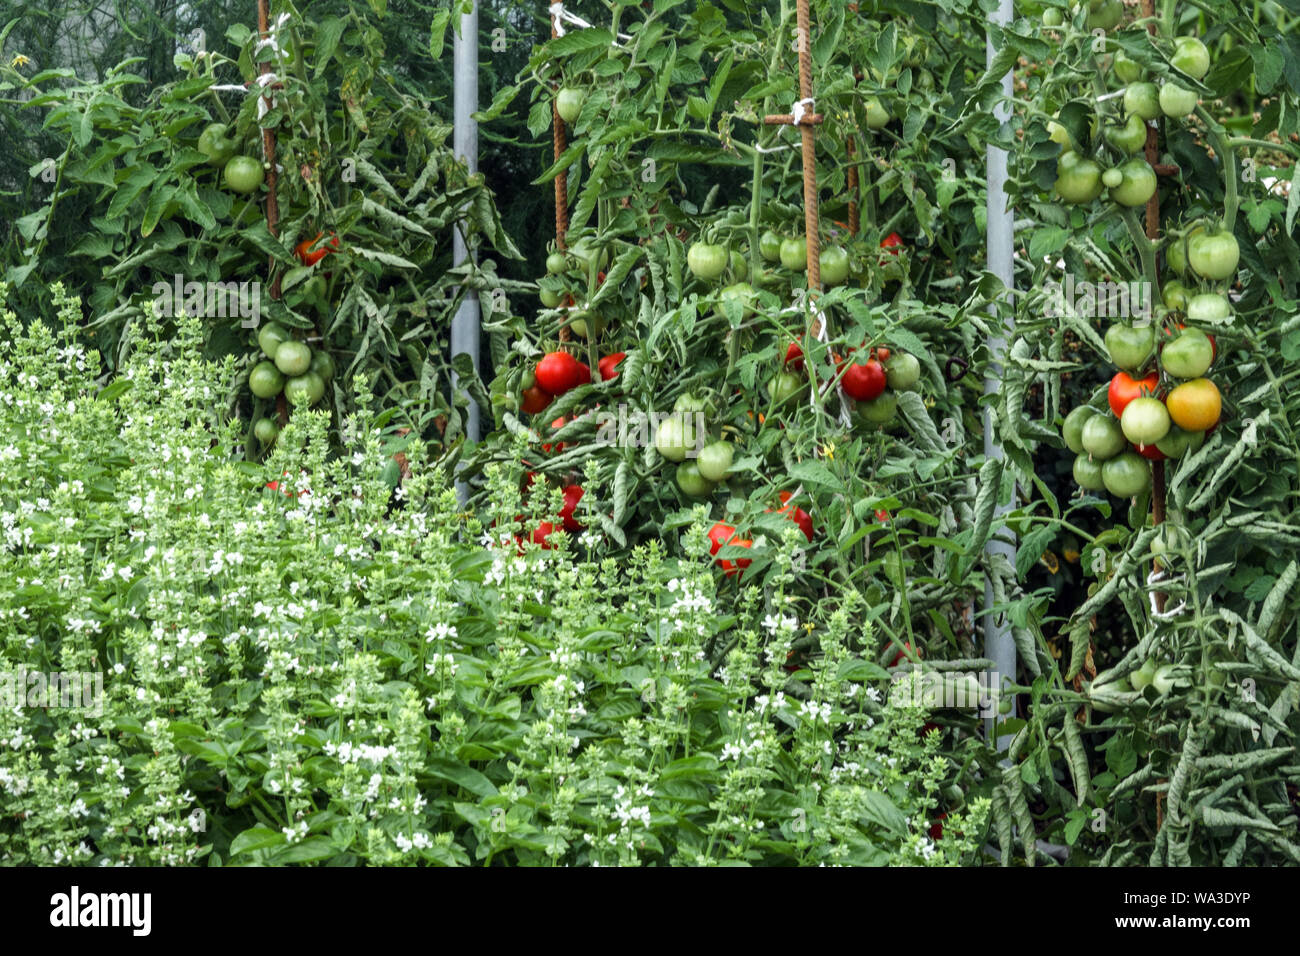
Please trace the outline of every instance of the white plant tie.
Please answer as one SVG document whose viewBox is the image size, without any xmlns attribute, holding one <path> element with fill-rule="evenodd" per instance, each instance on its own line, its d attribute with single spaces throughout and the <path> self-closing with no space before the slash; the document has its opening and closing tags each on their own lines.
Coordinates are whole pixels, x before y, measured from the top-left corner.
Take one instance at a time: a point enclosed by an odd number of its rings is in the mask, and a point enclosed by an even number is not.
<svg viewBox="0 0 1300 956">
<path fill-rule="evenodd" d="M 804 116 L 813 112 L 814 98 L 810 97 L 797 101 L 793 104 L 792 111 L 792 125 L 796 126 L 800 125 Z"/>
<path fill-rule="evenodd" d="M 580 17 L 565 10 L 561 1 L 549 5 L 548 11 L 551 15 L 557 37 L 564 36 L 566 31 L 561 21 L 566 21 L 580 28 L 592 28 L 592 24 Z M 620 39 L 629 41 L 633 39 L 631 35 L 617 32 L 616 36 Z"/>
<path fill-rule="evenodd" d="M 790 143 L 786 144 L 781 144 L 773 147 L 767 148 L 754 144 L 752 148 L 757 152 L 761 154 L 771 154 L 790 149 L 798 148 L 798 144 Z"/>
<path fill-rule="evenodd" d="M 1161 620 L 1168 620 L 1181 614 L 1186 608 L 1186 601 L 1180 601 L 1177 605 L 1162 612 L 1158 610 L 1157 598 L 1155 591 L 1149 591 L 1148 596 L 1151 608 L 1151 613 L 1154 618 Z M 1153 570 L 1147 577 L 1148 586 L 1155 585 L 1168 577 L 1162 570 Z"/>
</svg>

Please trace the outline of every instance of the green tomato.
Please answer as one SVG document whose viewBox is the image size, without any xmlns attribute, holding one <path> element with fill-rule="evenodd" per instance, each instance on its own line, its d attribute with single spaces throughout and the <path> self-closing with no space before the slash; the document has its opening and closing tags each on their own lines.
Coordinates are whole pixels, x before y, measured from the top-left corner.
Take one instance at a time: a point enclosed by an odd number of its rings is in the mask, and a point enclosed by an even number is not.
<svg viewBox="0 0 1300 956">
<path fill-rule="evenodd" d="M 1189 301 L 1189 292 L 1183 284 L 1175 279 L 1165 283 L 1162 289 L 1162 301 L 1168 309 L 1176 311 L 1186 311 Z"/>
<path fill-rule="evenodd" d="M 1047 7 L 1042 14 L 1042 21 L 1045 26 L 1052 27 L 1062 26 L 1063 21 L 1063 16 L 1061 10 L 1055 7 Z"/>
<path fill-rule="evenodd" d="M 257 338 L 259 346 L 266 357 L 273 360 L 280 344 L 291 338 L 291 333 L 283 326 L 275 322 L 269 322 L 259 331 Z"/>
<path fill-rule="evenodd" d="M 673 411 L 677 413 L 689 413 L 702 412 L 706 411 L 707 401 L 703 398 L 690 393 L 682 393 L 675 401 Z"/>
<path fill-rule="evenodd" d="M 1113 68 L 1118 79 L 1126 85 L 1140 80 L 1143 70 L 1141 64 L 1133 60 L 1121 49 L 1114 56 Z"/>
<path fill-rule="evenodd" d="M 1091 202 L 1100 195 L 1102 188 L 1100 166 L 1093 160 L 1080 157 L 1077 153 L 1071 152 L 1062 155 L 1058 162 L 1058 175 L 1055 186 L 1056 192 L 1065 203 L 1076 204 Z"/>
<path fill-rule="evenodd" d="M 606 325 L 605 319 L 599 315 L 593 315 L 586 311 L 580 311 L 569 321 L 569 326 L 575 335 L 588 340 L 602 333 Z"/>
<path fill-rule="evenodd" d="M 1175 378 L 1184 379 L 1194 379 L 1202 377 L 1213 362 L 1214 348 L 1207 335 L 1199 329 L 1189 328 L 1182 332 L 1163 349 L 1161 358 L 1164 371 Z"/>
<path fill-rule="evenodd" d="M 699 474 L 711 482 L 720 482 L 725 480 L 729 477 L 734 458 L 734 448 L 730 442 L 723 440 L 718 440 L 707 445 L 700 451 L 697 461 Z"/>
<path fill-rule="evenodd" d="M 549 254 L 546 259 L 546 269 L 549 275 L 556 275 L 565 273 L 568 269 L 568 261 L 562 252 L 557 251 Z"/>
<path fill-rule="evenodd" d="M 864 104 L 867 126 L 872 129 L 878 129 L 887 125 L 893 117 L 877 97 L 872 96 L 867 98 Z"/>
<path fill-rule="evenodd" d="M 1090 458 L 1085 454 L 1078 454 L 1075 459 L 1073 466 L 1073 476 L 1076 483 L 1082 488 L 1089 491 L 1098 492 L 1105 490 L 1105 486 L 1102 476 L 1102 462 Z"/>
<path fill-rule="evenodd" d="M 1158 666 L 1157 661 L 1153 658 L 1149 658 L 1140 668 L 1129 675 L 1129 679 L 1133 689 L 1140 691 L 1151 685 Z"/>
<path fill-rule="evenodd" d="M 1087 20 L 1087 27 L 1089 31 L 1099 29 L 1110 31 L 1120 23 L 1123 18 L 1123 5 L 1121 0 L 1108 0 L 1090 11 Z"/>
<path fill-rule="evenodd" d="M 1144 158 L 1134 156 L 1117 167 L 1122 177 L 1122 182 L 1110 189 L 1110 199 L 1126 207 L 1144 206 L 1155 193 L 1157 186 L 1156 172 Z"/>
<path fill-rule="evenodd" d="M 1190 543 L 1190 538 L 1185 530 L 1179 525 L 1167 520 L 1161 524 L 1157 533 L 1150 545 L 1150 549 L 1153 555 L 1163 555 L 1171 553 L 1176 553 L 1186 548 Z"/>
<path fill-rule="evenodd" d="M 1240 255 L 1239 245 L 1236 239 L 1231 233 L 1224 231 L 1211 233 L 1202 233 L 1188 239 L 1188 261 L 1193 271 L 1203 278 L 1214 280 L 1225 280 L 1235 275 Z"/>
<path fill-rule="evenodd" d="M 1125 371 L 1136 372 L 1144 368 L 1154 353 L 1156 344 L 1155 329 L 1153 325 L 1138 327 L 1115 323 L 1106 331 L 1105 344 L 1112 361 L 1116 366 Z"/>
<path fill-rule="evenodd" d="M 1203 445 L 1205 435 L 1204 431 L 1187 431 L 1174 424 L 1165 438 L 1155 444 L 1157 449 L 1167 457 L 1173 459 L 1178 459 L 1190 452 L 1195 452 Z"/>
<path fill-rule="evenodd" d="M 562 295 L 558 292 L 549 289 L 542 286 L 539 290 L 539 299 L 542 305 L 547 308 L 557 308 L 560 304 L 562 300 Z"/>
<path fill-rule="evenodd" d="M 792 372 L 782 371 L 773 376 L 768 385 L 769 395 L 776 406 L 783 405 L 800 395 L 806 383 L 804 378 Z"/>
<path fill-rule="evenodd" d="M 743 254 L 733 249 L 730 253 L 730 266 L 733 277 L 741 281 L 748 279 L 748 260 Z"/>
<path fill-rule="evenodd" d="M 1126 438 L 1134 444 L 1143 447 L 1154 445 L 1168 434 L 1172 423 L 1167 408 L 1162 401 L 1153 397 L 1143 396 L 1134 399 L 1125 406 L 1121 419 L 1121 428 Z"/>
<path fill-rule="evenodd" d="M 1084 452 L 1096 460 L 1102 461 L 1113 458 L 1128 446 L 1118 421 L 1107 415 L 1097 414 L 1085 421 L 1082 427 L 1080 440 Z"/>
<path fill-rule="evenodd" d="M 1166 82 L 1160 90 L 1158 100 L 1162 112 L 1167 116 L 1173 118 L 1180 118 L 1191 114 L 1196 108 L 1199 97 L 1195 91 L 1188 90 L 1171 82 Z"/>
<path fill-rule="evenodd" d="M 1147 81 L 1130 84 L 1127 88 L 1123 99 L 1126 114 L 1139 116 L 1143 120 L 1154 120 L 1161 115 L 1160 97 L 1159 91 L 1154 83 Z"/>
<path fill-rule="evenodd" d="M 1187 246 L 1194 237 L 1203 234 L 1205 228 L 1198 226 L 1185 236 L 1177 238 L 1170 242 L 1165 248 L 1166 266 L 1178 276 L 1185 276 L 1187 269 Z"/>
<path fill-rule="evenodd" d="M 919 360 L 912 354 L 899 351 L 892 351 L 889 358 L 884 364 L 888 388 L 897 391 L 908 391 L 914 389 L 919 381 L 921 372 Z"/>
<path fill-rule="evenodd" d="M 253 157 L 247 156 L 234 156 L 227 161 L 223 173 L 224 181 L 228 189 L 241 194 L 251 194 L 261 187 L 264 181 L 264 171 L 261 163 Z"/>
<path fill-rule="evenodd" d="M 1186 310 L 1187 316 L 1191 321 L 1215 323 L 1230 319 L 1232 315 L 1232 308 L 1230 302 L 1225 296 L 1215 293 L 1201 293 L 1191 297 L 1187 303 Z"/>
<path fill-rule="evenodd" d="M 1106 129 L 1105 136 L 1111 144 L 1126 154 L 1133 154 L 1143 150 L 1147 139 L 1147 124 L 1139 115 L 1133 114 L 1128 116 L 1123 125 L 1111 125 Z"/>
<path fill-rule="evenodd" d="M 261 444 L 265 446 L 272 444 L 278 436 L 280 430 L 278 425 L 274 420 L 264 417 L 257 420 L 254 426 L 254 435 Z"/>
<path fill-rule="evenodd" d="M 723 288 L 719 294 L 719 303 L 714 312 L 721 318 L 726 319 L 726 303 L 735 302 L 738 306 L 742 320 L 753 315 L 755 301 L 757 293 L 748 283 L 743 281 Z"/>
<path fill-rule="evenodd" d="M 326 351 L 318 350 L 313 352 L 309 370 L 319 376 L 326 385 L 333 379 L 336 372 L 336 363 Z"/>
<path fill-rule="evenodd" d="M 759 242 L 759 249 L 761 257 L 767 262 L 776 262 L 780 260 L 780 251 L 783 238 L 771 230 L 767 230 L 761 236 Z"/>
<path fill-rule="evenodd" d="M 821 281 L 828 287 L 838 285 L 846 280 L 849 270 L 849 254 L 840 246 L 831 246 L 821 250 L 819 254 L 819 264 Z"/>
<path fill-rule="evenodd" d="M 609 252 L 607 248 L 603 247 L 596 251 L 593 243 L 588 239 L 583 239 L 568 251 L 578 262 L 584 277 L 589 274 L 593 260 L 595 260 L 597 271 L 604 270 L 609 265 Z"/>
<path fill-rule="evenodd" d="M 585 98 L 585 94 L 582 90 L 563 86 L 556 95 L 556 109 L 561 119 L 570 124 L 576 122 Z"/>
<path fill-rule="evenodd" d="M 796 271 L 804 271 L 806 267 L 807 254 L 806 239 L 802 236 L 783 239 L 780 248 L 780 261 L 784 268 Z"/>
<path fill-rule="evenodd" d="M 1064 421 L 1062 431 L 1067 448 L 1078 456 L 1084 451 L 1081 438 L 1083 428 L 1087 421 L 1098 414 L 1097 410 L 1087 405 L 1075 407 L 1067 416 Z"/>
<path fill-rule="evenodd" d="M 325 391 L 325 384 L 318 374 L 309 371 L 305 374 L 290 379 L 286 382 L 284 390 L 286 399 L 292 406 L 309 406 L 314 405 L 321 400 Z"/>
<path fill-rule="evenodd" d="M 285 383 L 284 377 L 271 361 L 264 361 L 259 363 L 250 371 L 249 380 L 249 387 L 256 398 L 269 399 L 279 394 Z"/>
<path fill-rule="evenodd" d="M 713 280 L 721 277 L 729 264 L 730 258 L 727 248 L 721 245 L 696 242 L 688 249 L 687 262 L 689 269 L 698 279 Z"/>
<path fill-rule="evenodd" d="M 692 461 L 685 461 L 677 466 L 675 478 L 677 485 L 682 492 L 689 497 L 700 498 L 708 496 L 714 488 L 714 482 L 703 476 L 696 462 Z"/>
<path fill-rule="evenodd" d="M 309 371 L 312 359 L 312 350 L 304 343 L 293 340 L 289 340 L 280 344 L 276 352 L 275 363 L 277 369 L 287 377 L 295 377 L 304 375 Z"/>
<path fill-rule="evenodd" d="M 856 402 L 857 412 L 864 421 L 873 425 L 883 425 L 889 423 L 895 416 L 898 402 L 897 393 L 888 390 L 873 398 L 868 400 Z"/>
<path fill-rule="evenodd" d="M 1175 39 L 1175 50 L 1170 60 L 1172 66 L 1196 80 L 1200 80 L 1207 74 L 1210 64 L 1210 58 L 1208 50 L 1202 41 L 1196 37 L 1180 36 Z"/>
<path fill-rule="evenodd" d="M 1139 494 L 1149 486 L 1151 479 L 1150 463 L 1135 451 L 1126 451 L 1104 462 L 1101 469 L 1103 482 L 1107 491 L 1116 497 L 1123 498 L 1130 498 Z"/>
<path fill-rule="evenodd" d="M 1110 168 L 1103 171 L 1101 178 L 1103 186 L 1109 189 L 1113 189 L 1121 185 L 1123 181 L 1123 175 L 1118 168 Z"/>
<path fill-rule="evenodd" d="M 675 414 L 662 420 L 657 428 L 654 441 L 656 449 L 664 459 L 679 463 L 685 460 L 689 449 L 695 445 L 694 414 Z"/>
<path fill-rule="evenodd" d="M 201 133 L 198 140 L 197 149 L 207 157 L 207 163 L 213 166 L 224 166 L 234 154 L 236 143 L 228 135 L 227 125 L 220 123 L 210 123 Z"/>
</svg>

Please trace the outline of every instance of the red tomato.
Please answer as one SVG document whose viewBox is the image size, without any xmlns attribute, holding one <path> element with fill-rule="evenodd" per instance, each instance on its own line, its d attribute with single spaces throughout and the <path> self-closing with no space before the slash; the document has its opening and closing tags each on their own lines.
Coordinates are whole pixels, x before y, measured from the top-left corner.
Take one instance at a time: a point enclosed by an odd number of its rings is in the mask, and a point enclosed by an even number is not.
<svg viewBox="0 0 1300 956">
<path fill-rule="evenodd" d="M 797 506 L 789 504 L 792 494 L 788 491 L 782 491 L 778 497 L 783 506 L 776 512 L 785 515 L 796 523 L 810 542 L 813 538 L 813 523 L 810 515 L 805 511 Z"/>
<path fill-rule="evenodd" d="M 872 348 L 872 355 L 882 363 L 887 362 L 891 355 L 891 349 L 884 347 Z"/>
<path fill-rule="evenodd" d="M 1159 380 L 1157 373 L 1153 371 L 1141 379 L 1135 379 L 1126 372 L 1121 371 L 1114 376 L 1108 389 L 1108 399 L 1111 410 L 1117 419 L 1121 417 L 1125 408 L 1133 399 L 1146 395 L 1157 396 Z"/>
<path fill-rule="evenodd" d="M 1130 443 L 1133 450 L 1145 458 L 1154 461 L 1164 460 L 1167 456 L 1154 445 L 1140 446 Z"/>
<path fill-rule="evenodd" d="M 942 839 L 943 829 L 942 820 L 946 819 L 947 814 L 942 812 L 937 815 L 936 820 L 931 826 L 929 830 L 929 834 L 932 839 L 936 841 Z"/>
<path fill-rule="evenodd" d="M 709 530 L 709 537 L 711 542 L 710 553 L 716 556 L 721 548 L 726 545 L 752 548 L 753 540 L 745 539 L 739 539 L 736 535 L 734 526 L 719 521 Z M 751 563 L 750 559 L 741 559 L 734 562 L 729 559 L 717 559 L 716 563 L 723 569 L 728 577 L 733 576 L 738 573 L 738 569 L 748 567 Z"/>
<path fill-rule="evenodd" d="M 886 524 L 889 522 L 890 518 L 889 512 L 885 509 L 877 509 L 873 512 L 879 523 Z"/>
<path fill-rule="evenodd" d="M 535 385 L 523 391 L 521 407 L 522 411 L 528 414 L 536 414 L 542 411 L 550 404 L 553 396 L 538 386 Z"/>
<path fill-rule="evenodd" d="M 553 447 L 557 453 L 564 450 L 566 443 L 561 442 L 553 444 L 542 443 L 542 450 L 546 452 L 551 452 Z M 565 424 L 566 420 L 563 415 L 553 420 L 550 427 L 552 431 L 558 430 Z"/>
<path fill-rule="evenodd" d="M 563 489 L 564 504 L 559 514 L 565 530 L 575 534 L 583 529 L 583 525 L 576 520 L 574 516 L 577 505 L 584 494 L 584 489 L 577 485 L 569 485 Z"/>
<path fill-rule="evenodd" d="M 896 232 L 892 232 L 880 241 L 880 248 L 887 250 L 892 255 L 897 255 L 903 247 L 903 241 L 900 235 Z"/>
<path fill-rule="evenodd" d="M 623 352 L 618 352 L 601 358 L 598 363 L 598 371 L 602 381 L 610 381 L 618 376 L 617 367 L 627 355 Z"/>
<path fill-rule="evenodd" d="M 536 384 L 546 392 L 554 396 L 559 396 L 576 386 L 590 380 L 590 371 L 586 366 L 576 360 L 571 354 L 561 351 L 546 353 L 538 362 L 535 370 Z"/>
<path fill-rule="evenodd" d="M 890 668 L 896 667 L 899 663 L 907 658 L 906 651 L 912 650 L 912 645 L 906 642 L 904 646 L 906 650 L 899 650 L 897 654 L 888 666 Z M 893 647 L 897 645 L 891 644 L 890 647 Z"/>
<path fill-rule="evenodd" d="M 800 345 L 796 342 L 791 342 L 787 348 L 784 361 L 784 365 L 796 371 L 804 371 L 804 355 Z"/>
<path fill-rule="evenodd" d="M 551 549 L 552 547 L 548 541 L 549 535 L 556 530 L 556 526 L 550 522 L 542 521 L 532 532 L 530 537 L 533 542 L 544 549 Z"/>
<path fill-rule="evenodd" d="M 281 483 L 276 480 L 266 483 L 266 488 L 274 491 L 279 489 L 284 495 L 288 496 L 292 494 L 288 487 L 281 487 Z M 304 489 L 299 491 L 298 497 L 308 494 L 308 490 Z M 282 477 L 290 477 L 290 471 L 284 471 Z"/>
<path fill-rule="evenodd" d="M 850 365 L 841 377 L 841 384 L 845 394 L 858 401 L 868 401 L 877 397 L 883 393 L 886 387 L 886 375 L 883 365 L 875 359 L 868 359 L 865 363 Z"/>
<path fill-rule="evenodd" d="M 295 248 L 296 253 L 305 266 L 313 266 L 332 251 L 339 249 L 339 241 L 335 233 L 331 232 L 328 244 L 312 250 L 323 236 L 324 232 L 318 232 L 314 239 L 301 241 Z"/>
</svg>

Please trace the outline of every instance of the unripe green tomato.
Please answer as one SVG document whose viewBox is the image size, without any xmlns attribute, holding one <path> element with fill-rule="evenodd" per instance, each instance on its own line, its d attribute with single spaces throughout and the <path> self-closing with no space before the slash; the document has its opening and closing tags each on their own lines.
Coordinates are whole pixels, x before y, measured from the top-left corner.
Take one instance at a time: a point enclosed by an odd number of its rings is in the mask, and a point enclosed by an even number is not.
<svg viewBox="0 0 1300 956">
<path fill-rule="evenodd" d="M 898 402 L 897 393 L 887 390 L 872 399 L 857 402 L 857 412 L 866 423 L 874 425 L 885 425 L 895 417 Z"/>
<path fill-rule="evenodd" d="M 250 371 L 249 380 L 249 387 L 254 396 L 264 399 L 270 399 L 279 394 L 285 383 L 284 377 L 271 361 L 262 361 Z"/>
<path fill-rule="evenodd" d="M 1171 82 L 1166 82 L 1159 92 L 1158 101 L 1162 112 L 1167 116 L 1173 118 L 1179 118 L 1184 117 L 1194 112 L 1198 102 L 1198 94 L 1194 91 L 1183 88 Z"/>
<path fill-rule="evenodd" d="M 780 261 L 784 268 L 796 271 L 805 271 L 807 262 L 807 253 L 806 238 L 802 236 L 785 238 L 780 245 Z"/>
<path fill-rule="evenodd" d="M 884 365 L 886 373 L 888 388 L 897 391 L 908 391 L 914 389 L 919 381 L 921 371 L 919 360 L 912 354 L 894 350 Z"/>
<path fill-rule="evenodd" d="M 708 444 L 700 451 L 697 462 L 699 473 L 707 480 L 713 482 L 720 482 L 726 480 L 729 476 L 734 457 L 734 449 L 730 441 L 720 440 Z"/>
<path fill-rule="evenodd" d="M 714 488 L 714 483 L 703 476 L 696 462 L 692 461 L 685 461 L 677 466 L 675 478 L 677 484 L 681 491 L 689 497 L 700 498 L 708 496 Z"/>
<path fill-rule="evenodd" d="M 1128 116 L 1123 125 L 1112 125 L 1107 128 L 1105 134 L 1108 141 L 1117 148 L 1129 155 L 1142 151 L 1146 143 L 1148 126 L 1141 116 L 1134 114 Z"/>
<path fill-rule="evenodd" d="M 1121 82 L 1127 84 L 1139 81 L 1143 72 L 1141 64 L 1133 60 L 1122 50 L 1117 51 L 1114 58 L 1113 67 L 1117 77 Z"/>
<path fill-rule="evenodd" d="M 865 102 L 866 121 L 869 128 L 878 129 L 887 125 L 892 118 L 889 112 L 877 97 L 871 96 Z"/>
<path fill-rule="evenodd" d="M 733 276 L 738 280 L 742 281 L 748 278 L 748 262 L 745 256 L 736 250 L 731 250 L 730 255 L 730 265 Z"/>
<path fill-rule="evenodd" d="M 1102 184 L 1109 189 L 1113 189 L 1119 186 L 1123 181 L 1123 174 L 1116 168 L 1111 168 L 1105 170 L 1102 174 Z"/>
<path fill-rule="evenodd" d="M 559 292 L 550 290 L 542 286 L 539 290 L 539 299 L 544 307 L 549 308 L 557 308 L 563 299 Z"/>
<path fill-rule="evenodd" d="M 556 109 L 561 119 L 570 124 L 574 123 L 578 117 L 586 95 L 582 90 L 563 86 L 556 95 Z"/>
<path fill-rule="evenodd" d="M 276 351 L 275 363 L 278 370 L 287 377 L 301 376 L 309 371 L 312 359 L 312 350 L 304 343 L 293 340 L 289 340 L 280 344 Z"/>
<path fill-rule="evenodd" d="M 292 406 L 306 406 L 315 405 L 324 396 L 325 384 L 318 374 L 309 371 L 303 375 L 291 378 L 286 382 L 284 390 L 286 399 Z"/>
<path fill-rule="evenodd" d="M 1127 87 L 1123 99 L 1126 114 L 1139 116 L 1144 120 L 1153 120 L 1161 116 L 1161 111 L 1159 91 L 1154 83 L 1146 81 L 1131 84 Z"/>
<path fill-rule="evenodd" d="M 695 444 L 695 433 L 693 417 L 676 414 L 661 421 L 656 431 L 655 440 L 656 450 L 667 460 L 679 463 L 685 460 L 688 449 Z"/>
<path fill-rule="evenodd" d="M 1180 282 L 1176 280 L 1171 280 L 1163 285 L 1162 292 L 1162 301 L 1167 308 L 1174 311 L 1185 311 L 1189 303 L 1189 293 L 1186 287 Z"/>
<path fill-rule="evenodd" d="M 548 274 L 556 275 L 566 272 L 568 268 L 568 262 L 563 253 L 557 251 L 549 254 L 546 260 L 546 267 Z"/>
<path fill-rule="evenodd" d="M 766 230 L 760 238 L 759 249 L 761 257 L 768 262 L 776 262 L 780 260 L 780 251 L 783 238 L 772 230 Z"/>
<path fill-rule="evenodd" d="M 1063 436 L 1068 449 L 1076 455 L 1083 453 L 1083 449 L 1081 437 L 1083 428 L 1087 421 L 1097 414 L 1097 410 L 1087 405 L 1075 407 L 1066 417 L 1063 424 Z"/>
<path fill-rule="evenodd" d="M 1175 39 L 1175 50 L 1170 61 L 1173 66 L 1195 80 L 1201 80 L 1208 71 L 1210 64 L 1210 58 L 1208 50 L 1202 41 L 1196 37 L 1180 36 Z"/>
<path fill-rule="evenodd" d="M 1157 186 L 1156 174 L 1152 166 L 1139 156 L 1133 156 L 1117 168 L 1122 180 L 1118 185 L 1110 187 L 1110 199 L 1127 207 L 1144 206 L 1155 193 Z"/>
<path fill-rule="evenodd" d="M 1129 675 L 1129 680 L 1134 690 L 1140 691 L 1151 685 L 1159 663 L 1153 658 L 1149 658 L 1140 668 Z"/>
<path fill-rule="evenodd" d="M 325 351 L 318 350 L 313 352 L 309 370 L 317 374 L 325 384 L 329 383 L 335 375 L 336 366 L 332 357 Z"/>
<path fill-rule="evenodd" d="M 707 402 L 705 398 L 689 393 L 682 393 L 675 401 L 673 411 L 677 413 L 683 413 L 692 414 L 696 412 L 705 412 L 707 407 Z"/>
<path fill-rule="evenodd" d="M 1130 498 L 1136 496 L 1150 486 L 1151 472 L 1148 461 L 1135 451 L 1126 451 L 1104 462 L 1102 466 L 1102 479 L 1108 492 L 1118 498 Z"/>
<path fill-rule="evenodd" d="M 1151 684 L 1160 696 L 1165 697 L 1178 681 L 1175 675 L 1175 665 L 1171 663 L 1160 666 L 1154 673 Z"/>
<path fill-rule="evenodd" d="M 1098 414 L 1088 419 L 1083 425 L 1081 432 L 1081 442 L 1084 452 L 1096 460 L 1104 461 L 1118 455 L 1128 445 L 1118 421 L 1108 415 Z"/>
<path fill-rule="evenodd" d="M 1075 482 L 1082 488 L 1089 491 L 1098 492 L 1105 490 L 1105 486 L 1102 476 L 1102 462 L 1092 458 L 1085 454 L 1078 454 L 1075 459 L 1072 471 Z"/>
<path fill-rule="evenodd" d="M 1047 7 L 1042 14 L 1042 21 L 1044 26 L 1053 27 L 1061 26 L 1063 22 L 1063 16 L 1059 8 L 1053 7 Z"/>
<path fill-rule="evenodd" d="M 258 343 L 264 355 L 269 359 L 274 360 L 276 351 L 281 343 L 291 338 L 291 333 L 283 326 L 275 322 L 268 322 L 259 332 L 257 336 Z"/>
<path fill-rule="evenodd" d="M 280 430 L 278 424 L 270 418 L 264 417 L 257 420 L 254 426 L 254 434 L 258 441 L 264 446 L 272 444 L 278 436 Z"/>
</svg>

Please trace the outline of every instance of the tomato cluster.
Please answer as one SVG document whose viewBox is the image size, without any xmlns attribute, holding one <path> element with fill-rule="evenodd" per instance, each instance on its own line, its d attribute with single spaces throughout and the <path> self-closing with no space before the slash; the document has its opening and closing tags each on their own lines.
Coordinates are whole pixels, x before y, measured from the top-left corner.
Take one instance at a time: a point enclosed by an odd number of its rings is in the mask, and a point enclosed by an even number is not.
<svg viewBox="0 0 1300 956">
<path fill-rule="evenodd" d="M 258 332 L 257 341 L 264 359 L 253 367 L 249 375 L 249 387 L 255 397 L 262 399 L 274 399 L 283 392 L 288 404 L 295 406 L 312 406 L 320 401 L 335 373 L 335 364 L 328 352 L 313 349 L 305 343 L 294 339 L 285 327 L 271 321 Z M 264 416 L 255 423 L 254 434 L 265 446 L 274 441 L 279 429 L 274 420 Z"/>
</svg>

